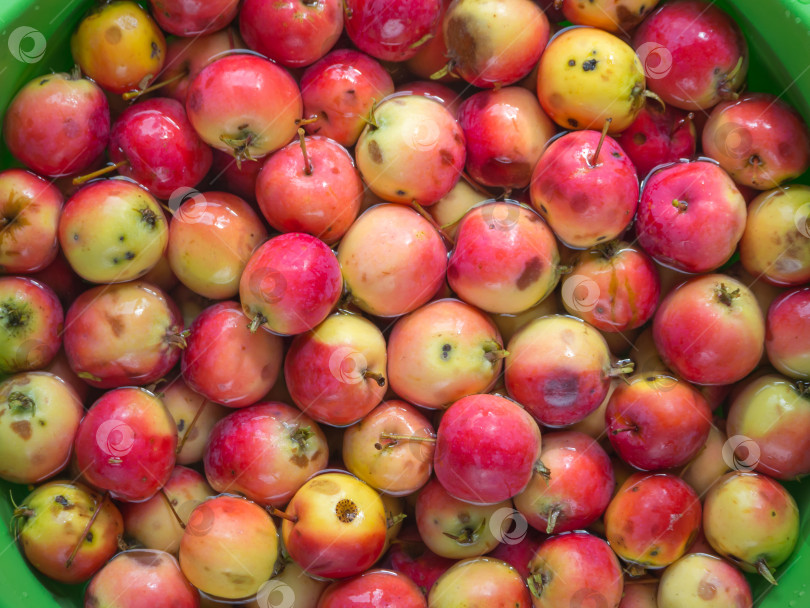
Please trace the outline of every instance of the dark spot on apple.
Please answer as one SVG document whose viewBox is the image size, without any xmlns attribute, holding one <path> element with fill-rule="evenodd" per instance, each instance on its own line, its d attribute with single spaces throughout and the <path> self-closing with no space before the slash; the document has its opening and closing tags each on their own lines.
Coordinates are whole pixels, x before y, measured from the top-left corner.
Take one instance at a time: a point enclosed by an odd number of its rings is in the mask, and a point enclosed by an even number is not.
<svg viewBox="0 0 810 608">
<path fill-rule="evenodd" d="M 296 454 L 290 458 L 290 462 L 299 468 L 303 468 L 307 466 L 309 462 L 309 458 L 304 454 Z"/>
<path fill-rule="evenodd" d="M 354 89 L 350 89 L 346 91 L 346 93 L 351 95 L 355 95 L 355 91 Z"/>
<path fill-rule="evenodd" d="M 449 344 L 443 344 L 442 349 L 441 358 L 445 360 L 449 359 L 449 355 L 451 350 L 452 350 L 452 346 Z"/>
<path fill-rule="evenodd" d="M 403 196 L 407 193 L 403 190 L 399 189 L 396 192 L 396 194 L 400 196 Z"/>
<path fill-rule="evenodd" d="M 622 5 L 616 6 L 616 14 L 619 22 L 619 26 L 623 29 L 629 29 L 636 25 L 639 21 L 639 17 L 634 13 Z M 643 14 L 642 11 L 639 15 Z"/>
<path fill-rule="evenodd" d="M 543 399 L 550 405 L 556 407 L 568 407 L 572 405 L 577 401 L 579 392 L 579 375 L 575 372 L 570 372 L 566 370 L 562 370 L 557 372 L 556 376 L 548 379 L 543 385 Z"/>
<path fill-rule="evenodd" d="M 124 256 L 126 260 L 131 260 L 135 258 L 135 254 L 133 252 L 129 251 L 127 251 Z"/>
<path fill-rule="evenodd" d="M 40 419 L 39 418 L 38 422 L 41 427 L 42 427 L 46 426 L 46 422 L 44 420 Z"/>
<path fill-rule="evenodd" d="M 598 62 L 596 59 L 591 58 L 583 62 L 582 67 L 583 71 L 587 71 L 586 72 L 595 70 Z"/>
<path fill-rule="evenodd" d="M 185 420 L 181 418 L 177 423 L 177 427 L 178 431 L 182 432 L 184 430 L 185 426 Z"/>
<path fill-rule="evenodd" d="M 576 61 L 573 59 L 572 59 L 568 61 L 568 65 L 572 67 L 574 67 L 576 65 Z"/>
<path fill-rule="evenodd" d="M 240 574 L 226 571 L 224 574 L 234 585 L 244 585 L 251 582 L 253 580 L 252 576 L 248 575 Z"/>
<path fill-rule="evenodd" d="M 575 128 L 578 127 L 578 122 L 576 119 L 572 118 L 568 118 L 567 121 L 567 122 L 570 126 Z"/>
<path fill-rule="evenodd" d="M 372 161 L 380 165 L 383 161 L 383 157 L 382 152 L 377 141 L 373 139 L 369 141 L 367 146 L 369 155 Z"/>
<path fill-rule="evenodd" d="M 468 65 L 475 65 L 478 51 L 475 37 L 471 31 L 471 27 L 468 19 L 462 16 L 454 15 L 445 23 L 445 30 L 447 33 L 447 38 L 446 43 L 457 63 Z"/>
<path fill-rule="evenodd" d="M 590 199 L 589 195 L 583 192 L 579 192 L 572 196 L 570 203 L 571 209 L 576 213 L 584 213 L 590 206 Z"/>
<path fill-rule="evenodd" d="M 453 134 L 453 138 L 455 142 L 459 144 L 463 144 L 464 143 L 463 139 L 459 133 L 458 132 L 454 132 Z"/>
<path fill-rule="evenodd" d="M 771 513 L 772 517 L 776 517 L 776 515 L 777 515 L 775 511 L 771 511 L 773 512 Z"/>
<path fill-rule="evenodd" d="M 548 212 L 546 208 L 542 203 L 540 206 L 540 208 L 542 212 L 547 214 Z"/>
<path fill-rule="evenodd" d="M 539 256 L 534 256 L 527 261 L 522 272 L 521 273 L 516 282 L 518 289 L 522 291 L 527 288 L 539 278 L 542 273 L 543 267 L 543 263 Z"/>
<path fill-rule="evenodd" d="M 158 45 L 156 41 L 152 41 L 151 44 L 151 53 L 150 58 L 154 59 L 160 56 L 160 50 Z"/>
<path fill-rule="evenodd" d="M 202 95 L 199 90 L 195 90 L 187 97 L 187 105 L 189 110 L 194 111 L 198 110 L 202 104 Z"/>
<path fill-rule="evenodd" d="M 85 608 L 99 608 L 100 605 L 98 600 L 92 593 L 87 593 L 85 600 Z"/>
<path fill-rule="evenodd" d="M 337 167 L 333 167 L 331 171 L 332 171 L 333 174 L 339 174 L 339 169 Z"/>
<path fill-rule="evenodd" d="M 12 422 L 10 426 L 12 431 L 18 435 L 24 440 L 29 440 L 32 434 L 30 421 L 26 420 Z"/>
<path fill-rule="evenodd" d="M 640 15 L 644 13 L 646 6 L 647 5 L 642 4 L 639 9 L 639 13 Z"/>
<path fill-rule="evenodd" d="M 645 134 L 638 132 L 633 135 L 632 141 L 633 140 L 634 145 L 641 145 L 645 144 L 647 139 Z"/>
<path fill-rule="evenodd" d="M 125 240 L 125 236 L 124 235 L 120 235 L 119 237 L 119 241 L 123 242 Z"/>
<path fill-rule="evenodd" d="M 78 233 L 74 233 L 73 238 L 74 241 L 78 241 L 79 239 L 79 237 Z"/>
<path fill-rule="evenodd" d="M 656 548 L 651 551 L 650 552 L 650 556 L 654 557 L 658 555 L 659 553 L 659 552 L 658 548 Z"/>
<path fill-rule="evenodd" d="M 41 80 L 39 84 L 42 85 L 46 84 L 49 80 L 48 78 L 45 78 Z"/>
<path fill-rule="evenodd" d="M 88 532 L 85 538 L 86 542 L 91 543 L 92 543 L 94 537 L 92 532 Z"/>
<path fill-rule="evenodd" d="M 64 507 L 68 507 L 68 500 L 62 495 L 57 495 L 54 500 L 57 503 Z"/>
<path fill-rule="evenodd" d="M 105 318 L 109 326 L 115 337 L 120 337 L 123 332 L 125 328 L 125 325 L 121 318 L 117 315 L 112 315 L 108 313 L 105 313 Z"/>
<path fill-rule="evenodd" d="M 621 158 L 621 154 L 617 151 L 612 151 L 611 154 L 614 158 Z"/>
<path fill-rule="evenodd" d="M 604 236 L 600 236 L 595 240 L 598 242 L 602 241 L 606 239 L 606 236 L 602 235 Z"/>
<path fill-rule="evenodd" d="M 115 45 L 119 43 L 122 37 L 121 29 L 117 26 L 110 26 L 105 31 L 105 38 L 108 43 L 112 45 Z"/>
<path fill-rule="evenodd" d="M 454 164 L 454 158 L 452 152 L 446 149 L 441 149 L 439 152 L 440 157 L 443 164 L 451 166 Z"/>
<path fill-rule="evenodd" d="M 639 491 L 639 487 L 638 486 L 634 486 L 631 490 L 633 492 L 637 492 Z"/>
<path fill-rule="evenodd" d="M 249 124 L 247 123 L 243 123 L 236 128 L 239 130 L 246 130 L 249 126 Z"/>
</svg>

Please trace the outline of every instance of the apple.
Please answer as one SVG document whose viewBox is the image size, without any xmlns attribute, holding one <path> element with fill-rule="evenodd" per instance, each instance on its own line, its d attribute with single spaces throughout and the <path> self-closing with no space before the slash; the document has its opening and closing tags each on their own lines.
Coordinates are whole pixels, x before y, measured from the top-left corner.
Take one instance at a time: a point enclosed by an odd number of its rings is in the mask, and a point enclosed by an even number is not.
<svg viewBox="0 0 810 608">
<path fill-rule="evenodd" d="M 525 583 L 515 568 L 503 561 L 489 557 L 478 557 L 457 562 L 440 577 L 431 589 L 428 598 L 428 608 L 456 608 L 485 606 L 489 608 L 531 608 L 532 600 Z"/>
</svg>

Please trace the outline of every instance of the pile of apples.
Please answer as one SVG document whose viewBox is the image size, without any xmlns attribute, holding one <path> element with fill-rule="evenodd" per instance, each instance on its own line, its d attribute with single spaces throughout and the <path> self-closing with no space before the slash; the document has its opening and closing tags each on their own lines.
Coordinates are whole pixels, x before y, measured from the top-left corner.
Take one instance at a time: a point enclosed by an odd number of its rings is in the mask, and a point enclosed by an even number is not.
<svg viewBox="0 0 810 608">
<path fill-rule="evenodd" d="M 3 137 L 21 167 L 0 171 L 0 478 L 17 484 L 12 529 L 30 566 L 60 582 L 84 584 L 86 608 L 189 607 L 234 604 L 276 608 L 424 607 L 747 608 L 754 602 L 744 570 L 775 583 L 800 538 L 798 505 L 780 482 L 810 474 L 810 187 L 790 182 L 810 167 L 810 135 L 800 116 L 779 96 L 745 91 L 749 49 L 730 16 L 702 0 L 208 0 L 149 0 L 149 10 L 129 0 L 114 0 L 90 10 L 71 37 L 74 72 L 41 74 L 19 89 L 4 115 Z"/>
</svg>

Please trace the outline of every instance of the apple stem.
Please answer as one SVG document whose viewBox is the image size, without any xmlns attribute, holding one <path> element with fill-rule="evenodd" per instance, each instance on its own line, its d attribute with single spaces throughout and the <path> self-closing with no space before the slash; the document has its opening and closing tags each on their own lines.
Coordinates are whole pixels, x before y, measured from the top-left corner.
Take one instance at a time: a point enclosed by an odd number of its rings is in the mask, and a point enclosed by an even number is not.
<svg viewBox="0 0 810 608">
<path fill-rule="evenodd" d="M 129 163 L 127 160 L 123 160 L 114 164 L 106 166 L 98 170 L 82 176 L 77 176 L 72 181 L 72 183 L 75 187 L 81 185 L 92 179 L 102 176 L 115 171 L 119 168 Z"/>
<path fill-rule="evenodd" d="M 719 84 L 718 89 L 718 93 L 722 99 L 737 99 L 739 95 L 737 91 L 731 88 L 730 84 L 736 77 L 742 68 L 743 62 L 743 57 L 741 56 L 733 69 L 727 74 L 725 76 Z"/>
<path fill-rule="evenodd" d="M 299 126 L 310 124 L 311 124 L 319 120 L 319 116 L 318 115 L 314 115 L 307 118 L 296 119 L 295 122 L 296 125 Z"/>
<path fill-rule="evenodd" d="M 244 160 L 252 161 L 256 160 L 250 155 L 250 145 L 252 144 L 254 137 L 254 133 L 245 133 L 242 137 L 230 138 L 223 135 L 220 136 L 220 141 L 233 149 L 233 155 L 236 161 L 238 169 L 241 169 L 241 162 Z"/>
<path fill-rule="evenodd" d="M 689 112 L 686 117 L 680 119 L 675 122 L 672 127 L 670 131 L 670 136 L 674 134 L 677 129 L 686 124 L 694 120 L 694 112 Z"/>
<path fill-rule="evenodd" d="M 181 452 L 190 434 L 191 430 L 195 425 L 209 401 L 203 396 L 201 402 L 197 409 L 194 416 L 189 424 L 185 429 L 183 435 L 178 443 L 175 451 L 175 455 L 179 455 Z"/>
<path fill-rule="evenodd" d="M 666 110 L 666 104 L 659 96 L 648 89 L 645 89 L 643 93 L 644 97 L 652 99 L 658 102 L 661 106 L 664 111 Z"/>
<path fill-rule="evenodd" d="M 162 487 L 159 491 L 160 494 L 176 520 L 180 527 L 184 530 L 186 529 L 186 524 L 182 520 L 179 515 L 176 511 L 170 499 Z"/>
<path fill-rule="evenodd" d="M 779 585 L 774 577 L 772 572 L 766 563 L 764 559 L 759 559 L 755 564 L 758 573 L 764 577 L 770 584 L 775 585 Z"/>
<path fill-rule="evenodd" d="M 552 534 L 556 526 L 557 520 L 559 516 L 562 512 L 559 507 L 555 507 L 549 512 L 548 517 L 546 529 L 546 534 Z"/>
<path fill-rule="evenodd" d="M 135 98 L 137 98 L 143 95 L 156 90 L 164 86 L 172 83 L 189 75 L 188 70 L 184 70 L 170 78 L 140 90 L 126 92 L 122 96 L 125 101 L 129 101 Z"/>
<path fill-rule="evenodd" d="M 493 363 L 506 357 L 510 354 L 508 351 L 504 349 L 486 351 L 484 357 L 489 361 Z"/>
<path fill-rule="evenodd" d="M 261 313 L 257 313 L 250 322 L 247 327 L 251 333 L 255 333 L 259 327 L 267 322 L 267 318 L 263 315 Z"/>
<path fill-rule="evenodd" d="M 616 435 L 623 432 L 638 432 L 639 430 L 638 426 L 631 426 L 633 427 L 628 427 L 616 429 L 612 430 L 611 433 L 612 435 Z"/>
<path fill-rule="evenodd" d="M 431 224 L 443 238 L 453 246 L 455 245 L 454 240 L 448 235 L 431 215 L 414 199 L 411 204 L 415 210 Z"/>
<path fill-rule="evenodd" d="M 438 80 L 448 75 L 455 78 L 458 78 L 454 71 L 455 67 L 455 63 L 452 59 L 440 69 L 429 76 L 429 80 Z"/>
<path fill-rule="evenodd" d="M 544 464 L 541 460 L 538 460 L 533 467 L 533 471 L 538 474 L 542 476 L 548 483 L 551 479 L 551 471 Z"/>
<path fill-rule="evenodd" d="M 740 296 L 740 292 L 739 288 L 734 290 L 730 290 L 723 282 L 715 291 L 719 301 L 726 306 L 731 307 L 733 303 L 733 300 Z"/>
<path fill-rule="evenodd" d="M 302 127 L 298 127 L 297 132 L 299 137 L 299 141 L 303 156 L 304 160 L 304 173 L 307 175 L 312 175 L 313 171 L 312 164 L 307 152 L 305 138 L 305 131 Z"/>
<path fill-rule="evenodd" d="M 71 553 L 64 564 L 66 569 L 70 567 L 83 542 L 84 542 L 100 512 L 108 498 L 108 492 L 105 491 L 101 499 L 96 506 L 94 511 L 91 517 L 87 523 Z"/>
<path fill-rule="evenodd" d="M 610 377 L 615 377 L 622 376 L 626 374 L 632 373 L 634 369 L 634 362 L 630 359 L 622 359 L 617 361 L 615 365 L 611 367 L 607 375 Z"/>
<path fill-rule="evenodd" d="M 368 378 L 373 379 L 377 383 L 379 387 L 385 386 L 386 382 L 385 378 L 381 373 L 368 370 L 363 373 L 364 378 Z"/>
<path fill-rule="evenodd" d="M 604 142 L 607 135 L 608 130 L 612 121 L 612 118 L 607 118 L 603 126 L 598 144 L 594 153 L 593 158 L 588 161 L 589 166 L 593 167 L 597 166 L 598 160 L 599 155 Z"/>
<path fill-rule="evenodd" d="M 281 510 L 271 506 L 265 507 L 269 514 L 294 523 L 298 523 L 298 517 L 296 516 L 290 515 L 285 512 Z"/>
<path fill-rule="evenodd" d="M 431 33 L 427 33 L 421 38 L 417 41 L 413 43 L 408 47 L 411 49 L 415 49 L 422 45 L 431 39 L 435 37 L 435 34 Z"/>
<path fill-rule="evenodd" d="M 376 105 L 376 99 L 372 98 L 372 102 L 371 107 L 369 111 L 368 116 L 359 116 L 369 127 L 372 131 L 377 129 L 379 127 L 374 116 L 374 108 Z"/>
<path fill-rule="evenodd" d="M 437 438 L 433 437 L 409 436 L 383 432 L 380 435 L 380 441 L 374 445 L 377 450 L 381 450 L 386 447 L 393 447 L 400 441 L 409 441 L 431 443 L 435 443 Z M 383 442 L 387 440 L 385 444 Z"/>
</svg>

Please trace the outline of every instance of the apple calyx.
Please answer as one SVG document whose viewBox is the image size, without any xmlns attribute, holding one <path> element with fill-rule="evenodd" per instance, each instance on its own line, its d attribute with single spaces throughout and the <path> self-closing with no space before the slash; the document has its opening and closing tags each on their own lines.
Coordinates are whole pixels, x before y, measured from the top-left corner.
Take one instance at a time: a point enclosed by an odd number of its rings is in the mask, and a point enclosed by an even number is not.
<svg viewBox="0 0 810 608">
<path fill-rule="evenodd" d="M 606 243 L 600 244 L 594 247 L 594 251 L 596 251 L 603 259 L 608 260 L 612 259 L 620 250 L 619 245 L 619 241 L 616 239 Z"/>
<path fill-rule="evenodd" d="M 246 130 L 242 130 L 238 137 L 230 138 L 223 134 L 220 137 L 220 141 L 232 148 L 232 154 L 236 161 L 238 169 L 241 169 L 241 162 L 244 160 L 255 161 L 250 152 L 250 147 L 257 136 L 253 133 Z"/>
<path fill-rule="evenodd" d="M 8 397 L 8 402 L 11 413 L 16 415 L 23 414 L 33 415 L 36 409 L 34 400 L 28 396 L 19 391 L 12 391 Z"/>
<path fill-rule="evenodd" d="M 464 527 L 458 535 L 455 535 L 448 532 L 442 532 L 443 535 L 462 545 L 470 545 L 475 543 L 485 528 L 487 521 L 484 517 L 477 528 Z"/>
<path fill-rule="evenodd" d="M 399 514 L 394 514 L 386 516 L 386 525 L 388 529 L 389 529 L 395 526 L 408 517 L 405 513 L 397 513 Z"/>
<path fill-rule="evenodd" d="M 308 442 L 314 435 L 314 433 L 309 425 L 301 427 L 302 426 L 295 427 L 295 430 L 290 435 L 291 441 L 295 443 L 300 451 L 306 451 Z"/>
<path fill-rule="evenodd" d="M 600 138 L 592 158 L 587 159 L 587 163 L 590 168 L 598 167 L 598 158 L 612 120 L 610 117 L 606 119 L 602 129 Z"/>
<path fill-rule="evenodd" d="M 102 176 L 117 170 L 119 168 L 129 163 L 129 160 L 123 160 L 116 163 L 109 165 L 98 170 L 75 178 L 71 181 L 74 186 L 79 186 L 91 180 Z"/>
<path fill-rule="evenodd" d="M 629 563 L 623 569 L 626 574 L 632 578 L 640 577 L 646 575 L 647 571 L 645 567 L 640 564 L 634 563 Z"/>
<path fill-rule="evenodd" d="M 350 499 L 346 498 L 342 498 L 335 506 L 335 512 L 340 522 L 345 523 L 350 523 L 357 517 L 360 512 L 356 503 Z"/>
<path fill-rule="evenodd" d="M 264 315 L 260 313 L 256 313 L 256 314 L 247 326 L 247 327 L 251 333 L 255 333 L 259 327 L 267 322 L 268 320 Z"/>
<path fill-rule="evenodd" d="M 529 589 L 532 595 L 537 598 L 541 598 L 544 589 L 551 579 L 549 574 L 544 570 L 536 571 L 531 572 L 526 581 Z"/>
<path fill-rule="evenodd" d="M 798 380 L 793 382 L 793 388 L 800 398 L 810 399 L 810 381 L 804 381 Z"/>
<path fill-rule="evenodd" d="M 533 472 L 539 474 L 544 478 L 547 483 L 551 480 L 551 471 L 544 464 L 540 459 L 534 465 Z"/>
<path fill-rule="evenodd" d="M 729 290 L 729 289 L 723 282 L 717 287 L 715 289 L 715 294 L 719 302 L 731 308 L 734 300 L 740 296 L 740 289 Z"/>
<path fill-rule="evenodd" d="M 726 100 L 736 100 L 739 96 L 738 89 L 741 87 L 734 88 L 731 84 L 741 70 L 743 65 L 743 57 L 741 56 L 734 68 L 719 79 L 717 86 L 717 91 L 721 99 Z"/>
<path fill-rule="evenodd" d="M 680 200 L 676 198 L 672 202 L 673 207 L 677 208 L 680 213 L 685 213 L 688 209 L 688 202 L 684 200 Z"/>
<path fill-rule="evenodd" d="M 764 558 L 760 558 L 754 565 L 756 568 L 757 572 L 771 584 L 775 586 L 778 585 L 777 581 L 774 577 L 772 572 L 770 568 L 767 564 Z"/>
<path fill-rule="evenodd" d="M 502 346 L 495 341 L 488 341 L 483 347 L 485 360 L 486 359 L 494 365 L 500 360 L 503 359 L 509 355 L 509 351 L 505 350 Z"/>
<path fill-rule="evenodd" d="M 559 517 L 562 513 L 562 509 L 559 507 L 554 507 L 548 512 L 547 519 L 546 533 L 550 535 L 552 534 L 556 526 L 557 521 Z"/>
<path fill-rule="evenodd" d="M 86 540 L 90 540 L 88 537 L 91 529 L 101 510 L 108 499 L 108 493 L 106 490 L 96 505 L 92 515 L 87 523 L 71 553 L 68 557 L 65 563 L 65 568 L 68 569 L 71 565 L 82 544 Z"/>
<path fill-rule="evenodd" d="M 190 331 L 191 330 L 187 329 L 179 332 L 167 332 L 166 341 L 170 346 L 176 347 L 182 350 L 187 347 L 187 342 L 186 338 L 190 335 Z"/>
</svg>

